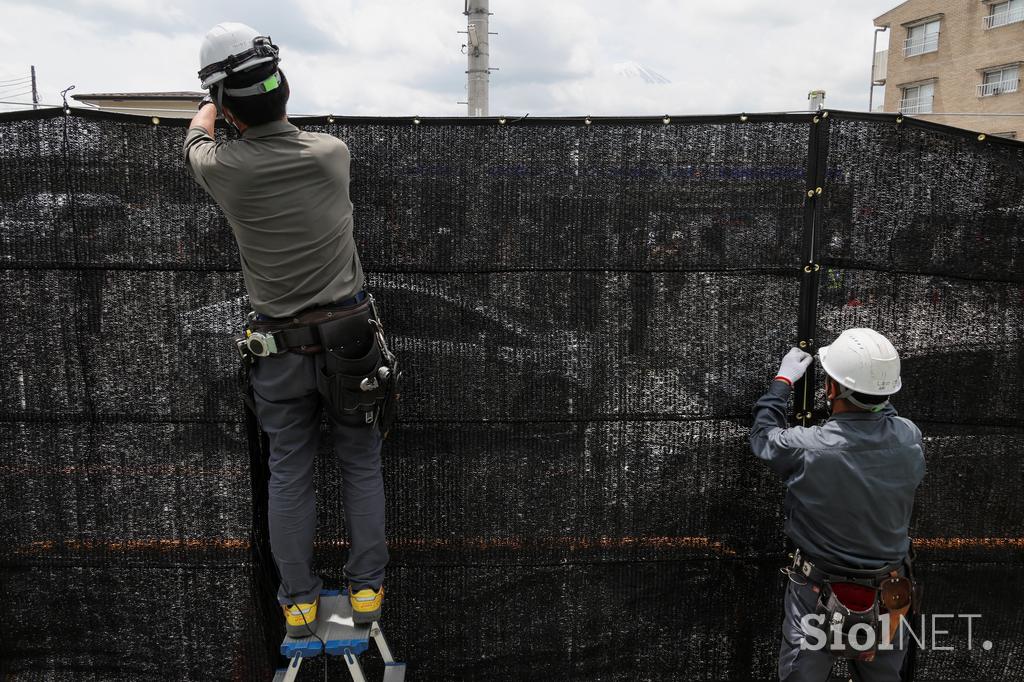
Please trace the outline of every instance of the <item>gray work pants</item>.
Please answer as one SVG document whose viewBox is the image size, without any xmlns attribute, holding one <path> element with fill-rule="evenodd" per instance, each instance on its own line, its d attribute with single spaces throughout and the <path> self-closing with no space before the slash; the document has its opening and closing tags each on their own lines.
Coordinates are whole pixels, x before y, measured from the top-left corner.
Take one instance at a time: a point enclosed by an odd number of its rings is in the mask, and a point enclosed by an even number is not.
<svg viewBox="0 0 1024 682">
<path fill-rule="evenodd" d="M 816 612 L 818 595 L 812 583 L 798 585 L 790 580 L 785 594 L 784 617 L 778 667 L 779 680 L 783 682 L 823 682 L 828 679 L 835 658 L 826 650 L 801 650 L 800 644 L 805 635 L 800 621 L 804 615 Z M 907 637 L 906 628 L 900 627 L 894 638 L 893 649 L 889 651 L 879 650 L 872 662 L 850 661 L 851 678 L 856 682 L 899 682 L 901 668 L 906 652 Z"/>
<path fill-rule="evenodd" d="M 284 604 L 313 602 L 320 591 L 323 582 L 312 571 L 313 544 L 316 527 L 316 506 L 313 482 L 314 460 L 318 450 L 321 431 L 321 397 L 317 389 L 316 375 L 323 362 L 322 356 L 285 353 L 278 356 L 257 358 L 251 377 L 257 416 L 270 444 L 269 525 L 271 548 L 281 576 L 278 598 Z M 344 571 L 350 585 L 356 590 L 370 587 L 377 590 L 383 582 L 388 553 L 385 538 L 385 500 L 381 468 L 381 437 L 376 425 L 366 425 L 364 415 L 356 415 L 343 421 L 332 418 L 334 453 L 340 458 L 343 480 L 342 499 L 350 540 L 350 550 Z"/>
</svg>

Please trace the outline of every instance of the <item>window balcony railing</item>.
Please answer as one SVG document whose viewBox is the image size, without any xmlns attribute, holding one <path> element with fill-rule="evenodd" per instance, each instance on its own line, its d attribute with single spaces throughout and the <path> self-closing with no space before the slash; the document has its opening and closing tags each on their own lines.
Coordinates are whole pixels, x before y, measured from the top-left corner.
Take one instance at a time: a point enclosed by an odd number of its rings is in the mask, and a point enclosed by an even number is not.
<svg viewBox="0 0 1024 682">
<path fill-rule="evenodd" d="M 1024 21 L 1024 7 L 1020 7 L 991 14 L 983 17 L 986 30 L 1014 23 Z"/>
<path fill-rule="evenodd" d="M 980 84 L 977 87 L 977 96 L 981 97 L 997 95 L 1003 93 L 1017 92 L 1019 85 L 1019 78 Z"/>
<path fill-rule="evenodd" d="M 887 76 L 887 72 L 888 50 L 883 50 L 875 53 L 872 68 L 872 82 L 878 84 L 884 84 Z"/>
<path fill-rule="evenodd" d="M 932 113 L 933 96 L 925 96 L 916 98 L 902 99 L 900 106 L 900 111 L 905 114 L 911 114 Z"/>
<path fill-rule="evenodd" d="M 919 37 L 906 39 L 904 47 L 904 55 L 908 57 L 938 50 L 939 33 Z"/>
</svg>

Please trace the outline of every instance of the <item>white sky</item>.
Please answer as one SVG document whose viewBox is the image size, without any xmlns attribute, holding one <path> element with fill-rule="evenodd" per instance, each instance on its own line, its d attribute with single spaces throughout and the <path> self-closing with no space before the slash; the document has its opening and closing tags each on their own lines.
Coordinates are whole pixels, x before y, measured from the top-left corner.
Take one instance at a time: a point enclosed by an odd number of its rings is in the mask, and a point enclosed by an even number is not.
<svg viewBox="0 0 1024 682">
<path fill-rule="evenodd" d="M 718 113 L 797 110 L 805 108 L 808 90 L 826 89 L 828 107 L 838 109 L 867 110 L 874 18 L 900 2 L 894 0 L 634 0 L 491 0 L 492 65 L 501 68 L 491 75 L 490 114 L 519 115 Z M 42 102 L 57 103 L 60 89 L 75 83 L 75 93 L 198 90 L 198 49 L 205 31 L 220 21 L 242 21 L 271 36 L 281 48 L 282 65 L 293 87 L 289 112 L 364 115 L 464 115 L 466 57 L 459 52 L 464 39 L 463 0 L 290 0 L 235 2 L 221 0 L 0 0 L 0 41 L 6 56 L 0 67 L 0 82 L 28 75 L 30 63 L 36 65 Z M 672 82 L 656 85 L 621 75 L 615 65 L 635 61 Z M 0 100 L 25 88 L 7 89 L 0 83 Z M 888 38 L 882 33 L 879 49 L 886 47 Z"/>
</svg>

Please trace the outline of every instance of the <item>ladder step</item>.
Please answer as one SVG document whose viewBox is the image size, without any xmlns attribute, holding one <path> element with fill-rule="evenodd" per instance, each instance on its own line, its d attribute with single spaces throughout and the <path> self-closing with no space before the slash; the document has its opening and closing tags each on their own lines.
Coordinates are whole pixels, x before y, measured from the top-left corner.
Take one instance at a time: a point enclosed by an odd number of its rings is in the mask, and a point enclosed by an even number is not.
<svg viewBox="0 0 1024 682">
<path fill-rule="evenodd" d="M 320 595 L 317 623 L 313 629 L 317 637 L 311 635 L 304 637 L 285 637 L 280 648 L 281 655 L 289 659 L 299 656 L 305 658 L 318 656 L 326 649 L 327 655 L 340 656 L 347 650 L 358 656 L 369 648 L 370 624 L 356 625 L 352 623 L 352 613 L 347 594 L 336 590 L 323 590 Z"/>
<path fill-rule="evenodd" d="M 406 669 L 406 663 L 392 662 L 390 663 L 385 663 L 385 668 L 383 678 L 383 682 L 404 682 Z"/>
<path fill-rule="evenodd" d="M 318 616 L 313 635 L 302 637 L 285 637 L 280 648 L 281 655 L 289 659 L 289 667 L 283 670 L 277 670 L 272 682 L 290 682 L 295 679 L 299 665 L 303 659 L 324 654 L 343 657 L 354 681 L 363 682 L 364 678 L 358 657 L 368 649 L 370 638 L 374 639 L 384 659 L 385 668 L 382 682 L 404 682 L 407 664 L 394 661 L 390 650 L 378 623 L 359 625 L 353 624 L 351 605 L 346 591 L 324 590 L 320 594 Z"/>
</svg>

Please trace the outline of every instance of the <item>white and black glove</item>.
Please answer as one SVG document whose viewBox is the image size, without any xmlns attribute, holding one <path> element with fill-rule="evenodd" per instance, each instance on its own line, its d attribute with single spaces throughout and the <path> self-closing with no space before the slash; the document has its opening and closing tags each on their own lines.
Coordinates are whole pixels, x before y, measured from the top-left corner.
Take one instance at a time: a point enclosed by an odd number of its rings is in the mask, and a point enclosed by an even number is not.
<svg viewBox="0 0 1024 682">
<path fill-rule="evenodd" d="M 785 381 L 791 386 L 805 374 L 807 368 L 813 361 L 813 356 L 794 346 L 783 359 L 775 379 Z"/>
</svg>

